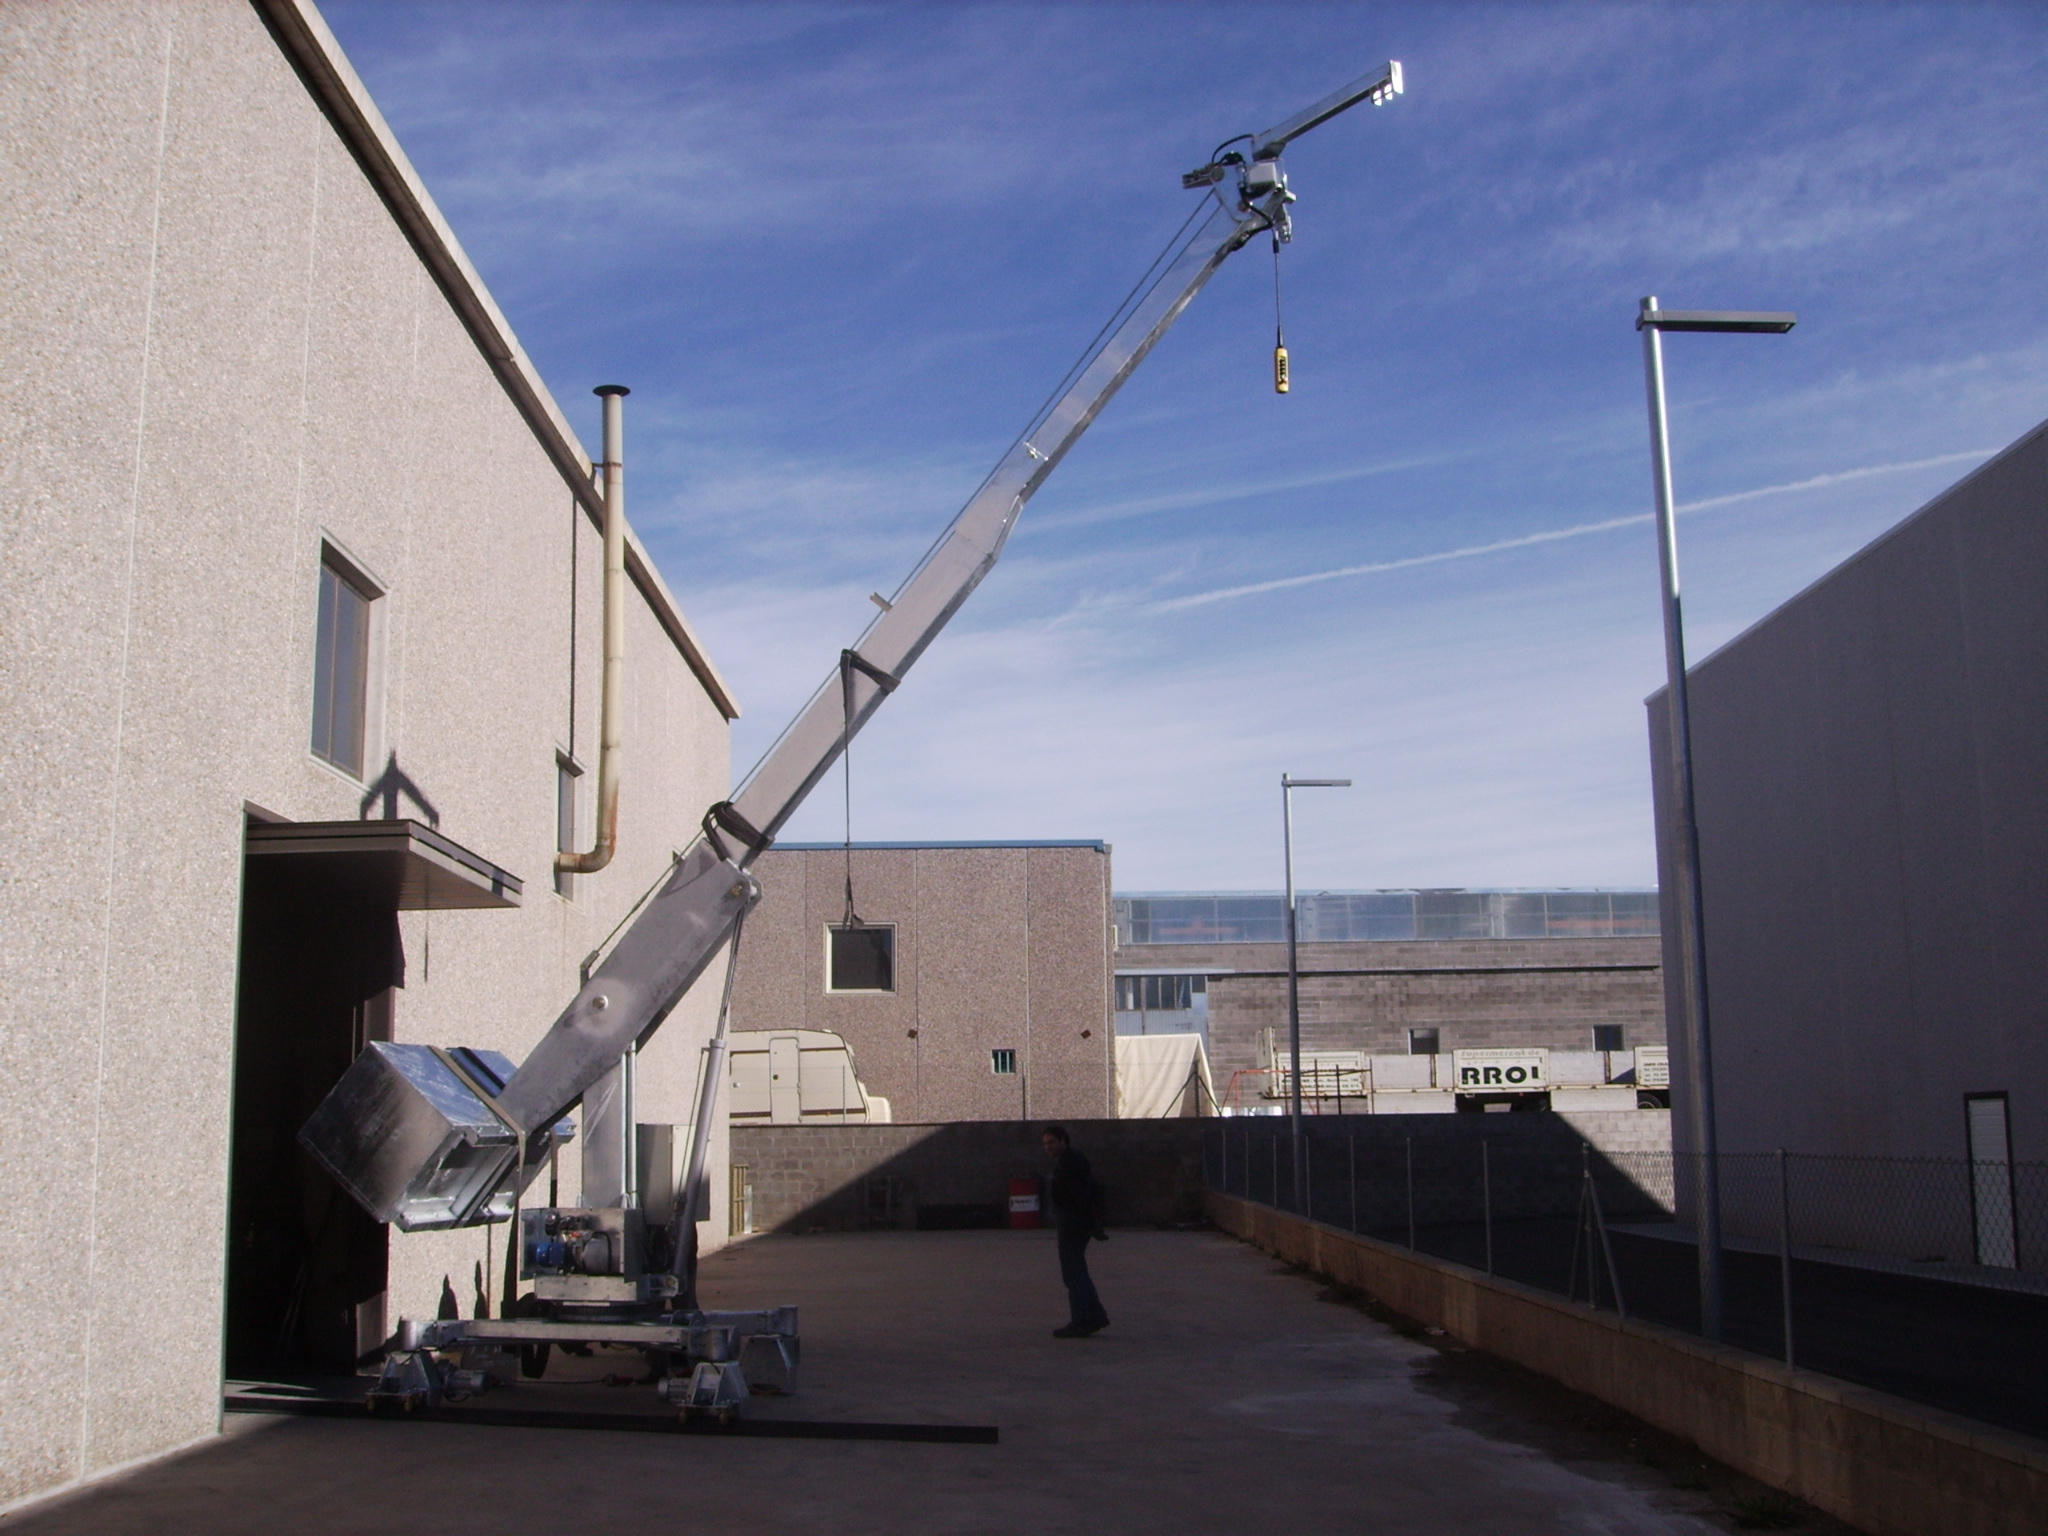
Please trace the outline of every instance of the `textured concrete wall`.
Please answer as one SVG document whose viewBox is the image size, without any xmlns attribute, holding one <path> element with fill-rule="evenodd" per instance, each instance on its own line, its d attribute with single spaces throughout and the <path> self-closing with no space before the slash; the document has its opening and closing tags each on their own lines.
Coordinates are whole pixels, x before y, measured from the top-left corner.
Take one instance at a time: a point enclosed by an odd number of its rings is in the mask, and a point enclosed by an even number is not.
<svg viewBox="0 0 2048 1536">
<path fill-rule="evenodd" d="M 847 1039 L 867 1090 L 887 1097 L 898 1120 L 919 1121 L 1089 1117 L 1113 1113 L 1109 966 L 1109 856 L 1099 845 L 854 848 L 852 869 L 857 912 L 863 921 L 896 927 L 896 989 L 889 993 L 832 993 L 826 987 L 826 930 L 844 918 L 846 863 L 842 850 L 772 849 L 756 866 L 767 894 L 748 922 L 733 1003 L 733 1028 L 751 1030 L 807 1028 L 836 1031 Z M 1017 1075 L 994 1075 L 989 1054 L 999 1048 L 1017 1051 Z"/>
<path fill-rule="evenodd" d="M 919 1207 L 1000 1207 L 1010 1178 L 1044 1172 L 1038 1121 L 938 1125 L 734 1127 L 732 1159 L 750 1169 L 756 1230 L 856 1229 L 876 1225 L 916 1225 Z M 1405 1198 L 1402 1158 L 1410 1140 L 1416 1149 L 1417 1196 L 1425 1221 L 1436 1203 L 1448 1213 L 1436 1219 L 1469 1219 L 1464 1207 L 1477 1201 L 1478 1142 L 1492 1142 L 1502 1214 L 1546 1214 L 1561 1199 L 1568 1211 L 1577 1197 L 1576 1169 L 1582 1141 L 1607 1154 L 1669 1151 L 1668 1112 L 1332 1117 L 1313 1122 L 1316 1145 L 1332 1158 L 1327 1166 L 1311 1160 L 1317 1188 L 1332 1196 L 1339 1188 L 1338 1144 L 1356 1138 L 1362 1184 L 1385 1186 L 1362 1205 L 1362 1222 Z M 1286 1121 L 1269 1118 L 1070 1121 L 1064 1122 L 1108 1189 L 1112 1222 L 1174 1222 L 1197 1218 L 1204 1176 L 1242 1190 L 1248 1166 L 1262 1192 L 1276 1139 L 1286 1141 Z"/>
<path fill-rule="evenodd" d="M 1626 1048 L 1665 1040 L 1659 942 L 1656 938 L 1471 940 L 1303 944 L 1300 959 L 1303 1049 L 1405 1053 L 1410 1028 L 1437 1027 L 1444 1052 L 1461 1048 L 1528 1045 L 1581 1051 L 1590 1049 L 1593 1024 L 1620 1024 Z M 1260 1067 L 1260 1035 L 1269 1028 L 1284 1041 L 1288 1026 L 1285 946 L 1276 944 L 1121 946 L 1114 956 L 1118 969 L 1179 969 L 1207 973 L 1211 1067 L 1222 1094 L 1234 1072 Z"/>
<path fill-rule="evenodd" d="M 1488 1353 L 1522 1364 L 1697 1444 L 1705 1453 L 1876 1536 L 2033 1536 L 2048 1505 L 2048 1457 L 2039 1442 L 1697 1339 L 1657 1325 L 1615 1317 L 1515 1283 L 1212 1193 L 1205 1207 L 1217 1225 L 1286 1261 L 1369 1293 L 1397 1312 Z"/>
<path fill-rule="evenodd" d="M 2038 429 L 1692 670 L 1691 696 L 1719 1128 L 1723 1150 L 1964 1157 L 1964 1094 L 2009 1091 L 2015 1158 L 2048 1160 L 2048 801 L 2048 624 L 2048 428 Z M 1674 890 L 1663 692 L 1649 700 L 1664 890 Z M 1674 1087 L 1689 1080 L 1674 989 L 1672 1025 Z"/>
<path fill-rule="evenodd" d="M 915 1226 L 922 1219 L 959 1220 L 975 1207 L 992 1213 L 1005 1208 L 1010 1178 L 1046 1175 L 1050 1168 L 1039 1141 L 1040 1123 L 1007 1121 L 934 1125 L 733 1127 L 733 1162 L 747 1166 L 754 1189 L 754 1224 L 757 1231 L 853 1230 L 873 1226 Z M 1200 1219 L 1202 1128 L 1213 1120 L 1071 1120 L 1063 1122 L 1105 1187 L 1112 1224 L 1188 1221 Z"/>
<path fill-rule="evenodd" d="M 398 1038 L 525 1051 L 574 989 L 577 963 L 660 869 L 728 779 L 725 722 L 644 603 L 631 612 L 622 856 L 568 902 L 551 894 L 556 749 L 594 764 L 600 615 L 596 534 L 377 194 L 249 5 L 237 0 L 0 7 L 0 163 L 0 570 L 0 802 L 19 845 L 0 877 L 0 1208 L 59 1244 L 60 1270 L 8 1266 L 0 1315 L 0 1503 L 210 1434 L 217 1425 L 230 1085 L 245 807 L 297 821 L 360 816 L 366 787 L 309 755 L 316 588 L 322 540 L 340 545 L 385 587 L 371 774 L 395 765 L 419 792 L 397 806 L 526 880 L 520 910 L 407 914 Z M 390 1312 L 430 1312 L 444 1273 L 461 1285 L 485 1247 L 481 1234 L 393 1236 Z M 647 1054 L 642 1117 L 684 1119 L 710 1002 L 693 998 Z M 571 735 L 570 547 L 579 541 L 578 709 Z"/>
</svg>

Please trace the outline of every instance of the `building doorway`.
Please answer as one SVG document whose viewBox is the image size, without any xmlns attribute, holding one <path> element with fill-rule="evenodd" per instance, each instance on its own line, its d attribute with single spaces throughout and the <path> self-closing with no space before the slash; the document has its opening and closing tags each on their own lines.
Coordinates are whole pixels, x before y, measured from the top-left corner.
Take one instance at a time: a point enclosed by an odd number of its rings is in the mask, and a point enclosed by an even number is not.
<svg viewBox="0 0 2048 1536">
<path fill-rule="evenodd" d="M 300 823 L 251 820 L 246 830 L 236 1018 L 226 1332 L 227 1369 L 231 1375 L 349 1373 L 376 1356 L 386 1339 L 386 1231 L 296 1144 L 297 1132 L 360 1052 L 373 1041 L 394 1039 L 395 998 L 406 978 L 398 915 L 402 911 L 510 908 L 521 904 L 521 880 L 415 820 Z"/>
<path fill-rule="evenodd" d="M 1966 1134 L 1970 1171 L 1975 1263 L 2004 1268 L 2017 1268 L 2017 1238 L 2010 1148 L 2009 1105 L 2006 1093 L 1966 1094 Z"/>
<path fill-rule="evenodd" d="M 387 1234 L 296 1143 L 297 1131 L 367 1043 L 391 1038 L 395 991 L 404 981 L 396 908 L 334 880 L 318 862 L 246 857 L 236 1025 L 226 1331 L 228 1372 L 238 1377 L 281 1372 L 348 1374 L 383 1342 Z"/>
</svg>

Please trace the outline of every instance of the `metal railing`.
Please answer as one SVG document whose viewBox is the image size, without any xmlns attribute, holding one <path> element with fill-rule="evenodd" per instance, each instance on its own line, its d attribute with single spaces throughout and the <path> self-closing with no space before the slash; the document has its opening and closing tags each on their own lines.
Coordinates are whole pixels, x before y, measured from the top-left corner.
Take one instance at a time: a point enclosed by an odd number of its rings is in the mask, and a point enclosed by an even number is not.
<svg viewBox="0 0 2048 1536">
<path fill-rule="evenodd" d="M 2048 1322 L 2048 1165 L 1773 1153 L 1721 1155 L 1720 1161 L 1727 1343 L 2034 1435 L 2048 1436 Z M 1410 1133 L 1375 1119 L 1314 1121 L 1304 1141 L 1304 1209 L 1294 1210 L 1292 1150 L 1284 1120 L 1224 1122 L 1205 1141 L 1204 1177 L 1210 1188 L 1612 1311 L 1698 1332 L 1699 1302 L 1693 1222 L 1702 1165 L 1694 1154 L 1603 1151 L 1564 1135 Z"/>
</svg>

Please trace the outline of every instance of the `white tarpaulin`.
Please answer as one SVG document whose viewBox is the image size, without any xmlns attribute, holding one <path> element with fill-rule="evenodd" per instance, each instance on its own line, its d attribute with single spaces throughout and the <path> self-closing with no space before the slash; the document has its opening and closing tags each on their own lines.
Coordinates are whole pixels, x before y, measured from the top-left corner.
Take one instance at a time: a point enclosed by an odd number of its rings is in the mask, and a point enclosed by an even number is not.
<svg viewBox="0 0 2048 1536">
<path fill-rule="evenodd" d="M 1117 1101 L 1119 1118 L 1157 1118 L 1214 1113 L 1213 1087 L 1201 1035 L 1193 1033 L 1173 1034 L 1121 1035 L 1116 1038 Z"/>
</svg>

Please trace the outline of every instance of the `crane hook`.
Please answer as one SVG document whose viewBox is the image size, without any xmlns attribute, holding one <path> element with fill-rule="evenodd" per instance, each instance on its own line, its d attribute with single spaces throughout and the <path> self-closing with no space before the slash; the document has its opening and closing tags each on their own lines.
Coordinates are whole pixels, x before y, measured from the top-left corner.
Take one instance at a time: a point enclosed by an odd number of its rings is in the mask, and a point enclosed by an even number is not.
<svg viewBox="0 0 2048 1536">
<path fill-rule="evenodd" d="M 1274 389 L 1277 394 L 1288 394 L 1290 386 L 1290 373 L 1289 356 L 1284 339 L 1284 326 L 1281 297 L 1280 253 L 1281 240 L 1277 228 L 1273 236 L 1274 275 L 1276 322 L 1276 337 L 1273 362 Z"/>
</svg>

